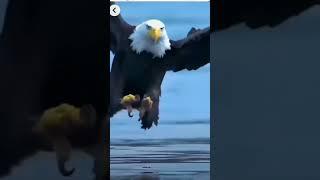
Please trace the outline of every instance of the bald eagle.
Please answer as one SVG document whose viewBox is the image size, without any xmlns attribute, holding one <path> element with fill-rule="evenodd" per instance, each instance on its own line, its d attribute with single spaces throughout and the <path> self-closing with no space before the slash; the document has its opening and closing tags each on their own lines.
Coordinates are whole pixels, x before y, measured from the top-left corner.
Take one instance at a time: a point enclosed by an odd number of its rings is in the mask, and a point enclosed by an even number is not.
<svg viewBox="0 0 320 180">
<path fill-rule="evenodd" d="M 110 42 L 111 51 L 115 54 L 110 75 L 110 106 L 109 113 L 111 117 L 119 111 L 126 108 L 130 117 L 133 108 L 139 109 L 139 120 L 141 120 L 143 129 L 149 129 L 153 124 L 157 125 L 159 117 L 159 104 L 161 92 L 161 84 L 167 71 L 171 70 L 175 72 L 185 69 L 190 70 L 195 70 L 209 63 L 210 61 L 210 31 L 209 27 L 204 29 L 198 29 L 192 28 L 186 38 L 176 41 L 172 40 L 168 37 L 165 24 L 159 20 L 155 19 L 148 20 L 136 26 L 129 25 L 120 15 L 116 17 L 110 17 L 111 25 L 111 44 Z"/>
</svg>

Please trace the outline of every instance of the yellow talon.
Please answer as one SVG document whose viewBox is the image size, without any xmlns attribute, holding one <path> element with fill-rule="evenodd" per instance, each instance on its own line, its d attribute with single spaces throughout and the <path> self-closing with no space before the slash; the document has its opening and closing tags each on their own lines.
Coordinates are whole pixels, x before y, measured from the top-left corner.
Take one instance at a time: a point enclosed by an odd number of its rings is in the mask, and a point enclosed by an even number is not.
<svg viewBox="0 0 320 180">
<path fill-rule="evenodd" d="M 72 133 L 74 129 L 83 128 L 89 128 L 90 124 L 95 121 L 95 116 L 96 116 L 94 108 L 91 106 L 85 106 L 81 108 L 76 107 L 68 104 L 61 104 L 61 105 L 49 109 L 44 112 L 40 120 L 36 125 L 33 130 L 37 133 L 42 133 L 46 135 L 52 142 L 53 147 L 56 152 L 56 159 L 57 157 L 59 171 L 65 176 L 70 176 L 74 172 L 74 168 L 70 170 L 65 169 L 65 163 L 70 159 L 72 147 L 67 137 L 68 135 Z"/>
<path fill-rule="evenodd" d="M 136 96 L 135 96 L 131 94 L 124 96 L 121 101 L 121 104 L 124 105 L 128 105 L 134 103 L 136 100 Z"/>
<path fill-rule="evenodd" d="M 151 110 L 152 108 L 153 102 L 150 96 L 146 97 L 142 100 L 140 111 L 140 114 L 139 115 L 141 120 L 143 118 L 146 112 Z"/>
<path fill-rule="evenodd" d="M 44 112 L 38 124 L 37 125 L 38 130 L 51 134 L 52 133 L 57 133 L 62 130 L 68 131 L 67 130 L 66 128 L 70 125 L 74 125 L 79 126 L 86 124 L 81 120 L 80 115 L 80 108 L 67 104 L 61 104 L 61 105 L 49 109 Z"/>
<path fill-rule="evenodd" d="M 127 95 L 122 98 L 120 103 L 126 108 L 128 112 L 128 116 L 131 117 L 133 117 L 132 113 L 131 115 L 133 109 L 132 104 L 133 104 L 140 101 L 140 96 L 138 95 L 134 95 L 131 94 Z"/>
<path fill-rule="evenodd" d="M 153 103 L 152 99 L 151 99 L 149 95 L 148 97 L 144 98 L 142 102 L 142 107 L 146 109 L 147 110 L 151 110 Z"/>
</svg>

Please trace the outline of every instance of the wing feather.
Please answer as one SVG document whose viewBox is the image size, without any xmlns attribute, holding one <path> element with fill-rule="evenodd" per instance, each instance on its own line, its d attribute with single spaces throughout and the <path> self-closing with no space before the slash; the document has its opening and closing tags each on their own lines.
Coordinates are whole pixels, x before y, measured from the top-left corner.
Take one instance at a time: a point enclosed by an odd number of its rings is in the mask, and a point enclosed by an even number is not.
<svg viewBox="0 0 320 180">
<path fill-rule="evenodd" d="M 171 41 L 171 50 L 167 53 L 168 57 L 164 62 L 165 68 L 169 71 L 171 70 L 175 72 L 180 71 L 184 69 L 191 70 L 195 70 L 209 63 L 210 61 L 210 27 L 203 29 L 198 29 L 192 28 L 189 32 L 186 38 L 176 41 Z"/>
<path fill-rule="evenodd" d="M 125 44 L 128 40 L 129 35 L 134 31 L 135 26 L 133 26 L 129 24 L 123 19 L 121 15 L 117 15 L 119 16 L 110 16 L 110 49 L 114 54 L 120 50 L 122 48 L 127 47 L 127 44 Z M 111 5 L 115 3 L 111 2 L 109 4 Z"/>
</svg>

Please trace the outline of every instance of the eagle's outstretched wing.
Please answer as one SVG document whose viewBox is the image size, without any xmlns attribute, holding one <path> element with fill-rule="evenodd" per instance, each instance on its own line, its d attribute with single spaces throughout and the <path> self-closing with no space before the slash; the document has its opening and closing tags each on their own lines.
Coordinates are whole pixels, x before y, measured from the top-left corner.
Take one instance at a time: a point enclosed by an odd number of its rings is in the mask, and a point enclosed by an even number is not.
<svg viewBox="0 0 320 180">
<path fill-rule="evenodd" d="M 223 1 L 215 1 L 214 6 L 214 17 L 213 21 L 215 30 L 219 31 L 220 30 L 225 29 L 239 23 L 245 23 L 248 27 L 253 28 L 258 28 L 263 26 L 267 26 L 274 27 L 280 24 L 289 18 L 298 15 L 303 12 L 307 9 L 315 5 L 320 4 L 320 0 L 283 0 L 279 1 L 265 0 L 258 0 L 260 1 L 252 0 L 225 0 Z"/>
<path fill-rule="evenodd" d="M 210 61 L 210 27 L 203 29 L 198 29 L 192 28 L 189 32 L 186 38 L 176 41 L 171 41 L 171 50 L 167 52 L 168 58 L 163 62 L 165 67 L 169 72 L 171 70 L 175 72 L 185 69 L 190 70 L 195 70 L 209 63 Z"/>
<path fill-rule="evenodd" d="M 128 46 L 126 45 L 128 44 L 123 44 L 123 43 L 128 41 L 128 38 L 130 34 L 134 31 L 135 26 L 133 26 L 129 24 L 124 20 L 120 14 L 117 16 L 110 16 L 110 49 L 114 54 L 120 50 L 122 46 L 123 48 Z M 113 2 L 109 2 L 110 5 L 114 4 Z"/>
</svg>

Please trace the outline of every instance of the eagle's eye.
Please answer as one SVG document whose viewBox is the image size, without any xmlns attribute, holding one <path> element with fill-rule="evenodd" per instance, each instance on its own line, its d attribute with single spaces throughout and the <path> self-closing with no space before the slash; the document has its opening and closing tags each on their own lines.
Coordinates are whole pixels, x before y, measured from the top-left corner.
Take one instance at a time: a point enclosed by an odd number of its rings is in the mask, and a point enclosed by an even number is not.
<svg viewBox="0 0 320 180">
<path fill-rule="evenodd" d="M 146 24 L 146 28 L 147 30 L 151 30 L 151 26 L 150 26 Z"/>
<path fill-rule="evenodd" d="M 164 27 L 162 27 L 159 29 L 164 30 Z"/>
</svg>

